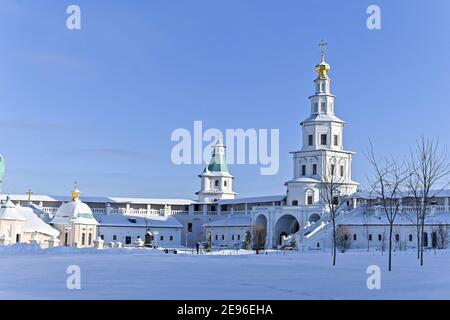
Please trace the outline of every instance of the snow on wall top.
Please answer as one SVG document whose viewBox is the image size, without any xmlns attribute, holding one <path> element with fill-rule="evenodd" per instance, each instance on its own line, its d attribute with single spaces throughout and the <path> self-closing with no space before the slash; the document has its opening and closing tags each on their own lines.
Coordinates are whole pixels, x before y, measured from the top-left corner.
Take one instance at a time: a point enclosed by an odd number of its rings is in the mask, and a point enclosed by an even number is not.
<svg viewBox="0 0 450 320">
<path fill-rule="evenodd" d="M 101 226 L 132 227 L 146 227 L 173 228 L 183 228 L 183 225 L 176 220 L 175 218 L 171 217 L 154 216 L 147 218 L 138 217 L 119 214 L 113 214 L 109 215 L 102 213 L 95 213 L 94 216 Z"/>
</svg>

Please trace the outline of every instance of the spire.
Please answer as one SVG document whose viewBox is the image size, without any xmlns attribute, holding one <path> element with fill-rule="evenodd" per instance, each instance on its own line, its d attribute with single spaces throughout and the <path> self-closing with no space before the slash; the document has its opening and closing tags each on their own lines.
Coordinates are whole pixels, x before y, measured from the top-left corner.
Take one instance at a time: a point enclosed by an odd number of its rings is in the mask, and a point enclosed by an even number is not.
<svg viewBox="0 0 450 320">
<path fill-rule="evenodd" d="M 330 65 L 325 62 L 325 51 L 326 47 L 328 44 L 325 40 L 321 40 L 319 44 L 319 46 L 321 49 L 321 61 L 317 66 L 316 64 L 315 70 L 318 74 L 317 80 L 318 79 L 326 80 L 330 78 L 328 78 L 327 74 L 331 69 Z"/>
<path fill-rule="evenodd" d="M 213 148 L 212 157 L 209 164 L 207 168 L 208 171 L 217 172 L 228 172 L 228 167 L 226 162 L 225 153 L 225 149 L 226 147 L 222 142 L 220 135 L 218 135 L 216 141 L 215 145 L 211 148 Z"/>
<path fill-rule="evenodd" d="M 80 193 L 81 193 L 78 189 L 78 185 L 76 180 L 74 183 L 74 189 L 71 194 L 72 197 L 72 201 L 75 201 L 79 199 L 80 197 Z"/>
</svg>

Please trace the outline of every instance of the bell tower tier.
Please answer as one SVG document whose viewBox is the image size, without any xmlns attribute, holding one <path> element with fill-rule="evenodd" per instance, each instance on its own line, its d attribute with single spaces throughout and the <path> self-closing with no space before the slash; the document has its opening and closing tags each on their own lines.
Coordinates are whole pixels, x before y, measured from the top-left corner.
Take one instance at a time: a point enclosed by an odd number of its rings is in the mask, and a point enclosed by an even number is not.
<svg viewBox="0 0 450 320">
<path fill-rule="evenodd" d="M 336 175 L 345 187 L 345 193 L 355 193 L 359 184 L 352 180 L 351 169 L 353 152 L 345 151 L 343 147 L 343 130 L 345 122 L 335 115 L 335 97 L 331 92 L 331 81 L 327 74 L 331 69 L 330 65 L 325 62 L 325 47 L 326 43 L 322 41 L 320 45 L 322 50 L 321 62 L 315 68 L 318 77 L 314 80 L 315 94 L 309 97 L 310 103 L 310 116 L 301 123 L 302 133 L 302 149 L 293 153 L 293 179 L 287 182 L 287 204 L 292 206 L 301 205 L 312 205 L 321 203 L 320 189 L 324 182 L 329 181 L 329 174 Z"/>
</svg>

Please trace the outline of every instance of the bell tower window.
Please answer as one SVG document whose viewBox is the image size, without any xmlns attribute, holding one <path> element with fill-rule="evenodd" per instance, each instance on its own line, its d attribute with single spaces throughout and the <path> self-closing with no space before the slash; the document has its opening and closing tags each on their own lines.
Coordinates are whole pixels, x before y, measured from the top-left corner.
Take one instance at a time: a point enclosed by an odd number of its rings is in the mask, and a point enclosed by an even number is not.
<svg viewBox="0 0 450 320">
<path fill-rule="evenodd" d="M 327 134 L 321 134 L 321 145 L 327 145 Z"/>
<path fill-rule="evenodd" d="M 308 144 L 309 146 L 313 146 L 313 135 L 308 135 Z"/>
<path fill-rule="evenodd" d="M 314 113 L 318 113 L 318 103 L 314 103 Z"/>
<path fill-rule="evenodd" d="M 338 146 L 339 144 L 339 136 L 338 135 L 334 135 L 334 146 Z"/>
<path fill-rule="evenodd" d="M 326 113 L 327 111 L 326 103 L 324 102 L 322 102 L 321 105 L 321 111 L 322 113 Z"/>
</svg>

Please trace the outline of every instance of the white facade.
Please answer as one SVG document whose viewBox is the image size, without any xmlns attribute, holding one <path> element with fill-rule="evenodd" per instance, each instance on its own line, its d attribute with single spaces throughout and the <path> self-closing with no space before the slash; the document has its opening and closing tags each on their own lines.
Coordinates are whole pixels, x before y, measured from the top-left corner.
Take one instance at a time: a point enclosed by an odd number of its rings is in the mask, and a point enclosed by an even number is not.
<svg viewBox="0 0 450 320">
<path fill-rule="evenodd" d="M 96 214 L 95 217 L 99 223 L 98 232 L 99 237 L 104 241 L 106 246 L 110 243 L 120 243 L 124 246 L 129 247 L 135 246 L 136 240 L 140 239 L 144 242 L 147 233 L 152 234 L 152 246 L 163 247 L 181 247 L 181 231 L 183 226 L 174 217 L 159 217 L 145 218 L 130 216 L 119 214 Z"/>
<path fill-rule="evenodd" d="M 94 247 L 94 241 L 97 237 L 97 227 L 98 223 L 93 216 L 91 208 L 80 200 L 80 191 L 76 188 L 72 193 L 72 197 L 71 201 L 65 203 L 60 206 L 56 212 L 55 216 L 51 220 L 50 224 L 60 232 L 59 240 L 61 244 L 65 246 L 84 247 Z"/>
<path fill-rule="evenodd" d="M 250 231 L 252 223 L 250 216 L 233 216 L 226 219 L 214 221 L 203 225 L 205 237 L 205 242 L 209 242 L 209 238 L 213 247 L 241 249 L 246 235 Z"/>
<path fill-rule="evenodd" d="M 339 182 L 347 185 L 340 191 L 344 194 L 351 194 L 356 192 L 358 184 L 352 180 L 351 170 L 353 152 L 345 151 L 343 145 L 343 129 L 345 122 L 335 116 L 335 96 L 330 93 L 330 80 L 326 73 L 331 69 L 322 56 L 322 62 L 316 66 L 317 77 L 314 81 L 315 85 L 315 94 L 310 97 L 310 116 L 301 123 L 303 145 L 300 151 L 292 152 L 293 158 L 293 178 L 286 183 L 287 189 L 287 204 L 291 206 L 306 205 L 316 205 L 322 202 L 320 193 L 322 184 L 332 179 L 331 175 L 335 175 Z"/>
</svg>

